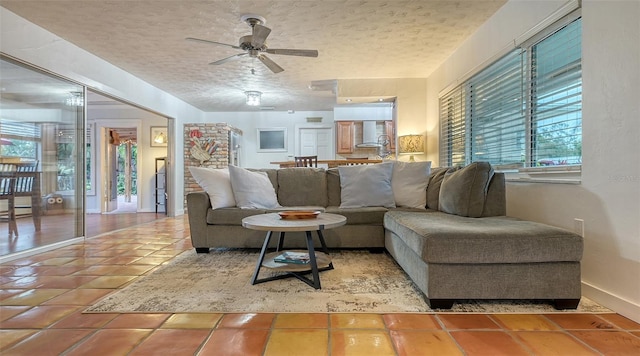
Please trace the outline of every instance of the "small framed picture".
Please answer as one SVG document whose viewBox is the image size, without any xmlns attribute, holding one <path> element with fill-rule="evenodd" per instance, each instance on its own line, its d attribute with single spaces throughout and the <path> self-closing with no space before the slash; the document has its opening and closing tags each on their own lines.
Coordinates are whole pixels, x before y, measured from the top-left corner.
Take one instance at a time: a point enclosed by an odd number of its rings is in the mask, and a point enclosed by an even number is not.
<svg viewBox="0 0 640 356">
<path fill-rule="evenodd" d="M 150 129 L 150 147 L 166 147 L 168 142 L 167 130 L 167 126 L 152 126 Z"/>
<path fill-rule="evenodd" d="M 257 128 L 258 147 L 257 152 L 287 152 L 287 128 Z"/>
</svg>

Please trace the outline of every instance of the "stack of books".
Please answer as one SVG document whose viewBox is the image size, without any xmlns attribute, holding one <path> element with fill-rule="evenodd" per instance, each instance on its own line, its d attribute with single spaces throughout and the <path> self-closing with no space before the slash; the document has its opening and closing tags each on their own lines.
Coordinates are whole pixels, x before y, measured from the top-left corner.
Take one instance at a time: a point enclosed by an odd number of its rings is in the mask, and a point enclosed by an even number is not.
<svg viewBox="0 0 640 356">
<path fill-rule="evenodd" d="M 285 251 L 274 258 L 274 262 L 280 263 L 299 264 L 308 264 L 310 260 L 309 258 L 309 254 L 304 252 Z"/>
</svg>

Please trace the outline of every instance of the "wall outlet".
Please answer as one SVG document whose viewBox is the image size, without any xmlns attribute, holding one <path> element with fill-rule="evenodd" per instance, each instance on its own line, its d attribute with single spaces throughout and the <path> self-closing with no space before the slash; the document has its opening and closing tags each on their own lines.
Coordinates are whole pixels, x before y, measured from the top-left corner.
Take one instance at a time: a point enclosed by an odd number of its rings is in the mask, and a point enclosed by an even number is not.
<svg viewBox="0 0 640 356">
<path fill-rule="evenodd" d="M 584 237 L 584 220 L 579 218 L 574 218 L 574 232 L 580 235 L 580 236 Z"/>
</svg>

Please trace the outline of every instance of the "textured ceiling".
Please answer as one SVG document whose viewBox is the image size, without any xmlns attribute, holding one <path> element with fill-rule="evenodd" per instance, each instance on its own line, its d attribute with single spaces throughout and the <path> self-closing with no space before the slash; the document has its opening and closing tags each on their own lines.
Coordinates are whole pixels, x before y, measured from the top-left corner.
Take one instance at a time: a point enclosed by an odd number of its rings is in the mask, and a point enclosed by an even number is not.
<svg viewBox="0 0 640 356">
<path fill-rule="evenodd" d="M 308 88 L 313 81 L 372 78 L 425 78 L 434 70 L 472 33 L 504 4 L 506 0 L 484 1 L 383 1 L 379 0 L 339 1 L 328 0 L 318 1 L 260 1 L 124 0 L 118 1 L 0 0 L 1 6 L 148 82 L 205 111 L 240 111 L 259 110 L 246 106 L 243 91 L 256 90 L 263 92 L 262 105 L 281 110 L 327 110 L 335 106 L 337 97 L 329 91 L 313 91 Z M 246 57 L 217 66 L 208 63 L 242 52 L 229 47 L 186 41 L 187 36 L 236 45 L 240 37 L 251 33 L 250 27 L 239 19 L 246 13 L 258 14 L 267 19 L 266 26 L 272 30 L 267 41 L 270 48 L 316 49 L 320 52 L 318 58 L 299 57 L 268 54 L 270 58 L 284 68 L 284 72 L 273 74 L 258 59 Z"/>
</svg>

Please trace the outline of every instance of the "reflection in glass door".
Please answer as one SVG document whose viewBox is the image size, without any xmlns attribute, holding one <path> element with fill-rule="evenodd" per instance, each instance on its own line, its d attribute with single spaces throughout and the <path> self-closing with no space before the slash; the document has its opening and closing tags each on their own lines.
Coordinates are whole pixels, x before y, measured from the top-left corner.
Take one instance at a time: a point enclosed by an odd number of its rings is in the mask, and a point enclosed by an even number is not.
<svg viewBox="0 0 640 356">
<path fill-rule="evenodd" d="M 78 238 L 84 236 L 85 140 L 85 114 L 84 101 L 85 92 L 82 86 L 36 70 L 3 56 L 0 60 L 0 85 L 2 89 L 0 100 L 0 171 L 18 171 L 14 174 L 19 177 L 26 166 L 36 166 L 31 176 L 29 188 L 16 188 L 13 192 L 0 195 L 0 257 Z M 13 184 L 14 189 L 19 178 L 10 178 L 12 173 L 3 173 L 1 185 Z"/>
</svg>

